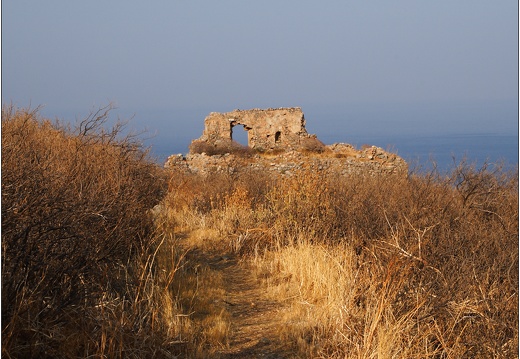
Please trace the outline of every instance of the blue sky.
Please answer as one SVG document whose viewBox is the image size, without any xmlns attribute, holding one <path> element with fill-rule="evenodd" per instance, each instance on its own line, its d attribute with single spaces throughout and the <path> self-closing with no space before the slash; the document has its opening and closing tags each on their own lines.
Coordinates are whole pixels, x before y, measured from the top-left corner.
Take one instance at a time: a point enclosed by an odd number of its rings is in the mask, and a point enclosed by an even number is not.
<svg viewBox="0 0 520 359">
<path fill-rule="evenodd" d="M 2 5 L 2 102 L 24 107 L 43 105 L 42 113 L 46 116 L 70 120 L 84 116 L 91 110 L 113 102 L 117 107 L 114 117 L 130 118 L 133 128 L 147 128 L 156 135 L 156 142 L 179 142 L 184 146 L 201 133 L 203 120 L 210 111 L 230 111 L 234 109 L 300 106 L 306 115 L 309 131 L 328 138 L 340 133 L 376 134 L 438 131 L 461 132 L 518 131 L 518 2 L 513 0 L 403 1 L 329 1 L 323 2 L 300 0 L 268 1 L 128 1 L 49 1 L 3 0 Z"/>
</svg>

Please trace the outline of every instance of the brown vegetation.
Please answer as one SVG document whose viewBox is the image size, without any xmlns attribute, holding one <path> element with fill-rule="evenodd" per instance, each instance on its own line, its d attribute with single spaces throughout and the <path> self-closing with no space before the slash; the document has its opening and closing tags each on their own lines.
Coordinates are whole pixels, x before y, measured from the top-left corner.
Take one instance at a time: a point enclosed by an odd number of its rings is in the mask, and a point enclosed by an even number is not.
<svg viewBox="0 0 520 359">
<path fill-rule="evenodd" d="M 304 153 L 321 153 L 325 151 L 326 150 L 326 146 L 320 140 L 313 136 L 309 137 L 307 137 L 302 139 L 300 144 Z"/>
<path fill-rule="evenodd" d="M 170 172 L 165 196 L 165 174 L 149 161 L 134 137 L 121 137 L 121 124 L 108 132 L 102 128 L 107 118 L 107 108 L 91 115 L 73 130 L 39 118 L 36 112 L 3 108 L 2 117 L 2 354 L 8 357 L 234 357 L 250 357 L 264 351 L 278 357 L 366 358 L 379 357 L 422 358 L 511 358 L 518 353 L 518 175 L 489 164 L 477 168 L 463 161 L 448 174 L 411 172 L 408 176 L 394 175 L 335 177 L 303 168 L 288 176 L 244 169 L 207 176 Z M 256 346 L 247 345 L 248 335 L 255 336 Z M 150 211 L 162 197 L 161 205 Z"/>
<path fill-rule="evenodd" d="M 122 137 L 122 124 L 118 123 L 110 132 L 103 129 L 110 107 L 104 108 L 92 114 L 72 129 L 39 118 L 37 112 L 4 107 L 2 111 L 2 355 L 9 357 L 39 358 L 46 357 L 144 357 L 159 356 L 169 338 L 154 326 L 159 326 L 155 289 L 157 282 L 154 278 L 152 257 L 160 239 L 154 232 L 153 220 L 148 211 L 164 196 L 165 180 L 158 168 L 146 159 L 146 154 L 133 136 Z"/>
<path fill-rule="evenodd" d="M 194 140 L 190 145 L 190 153 L 199 154 L 205 153 L 205 154 L 210 156 L 217 155 L 221 155 L 229 153 L 239 156 L 244 157 L 250 157 L 254 152 L 254 150 L 235 141 L 222 141 L 218 144 L 214 144 L 204 141 L 198 140 Z"/>
<path fill-rule="evenodd" d="M 518 350 L 518 183 L 516 173 L 507 173 L 498 166 L 486 165 L 478 169 L 463 162 L 448 175 L 412 173 L 408 176 L 351 177 L 347 179 L 324 177 L 318 173 L 303 171 L 291 177 L 261 177 L 245 172 L 233 177 L 222 175 L 205 179 L 198 177 L 174 177 L 165 204 L 173 210 L 181 228 L 217 231 L 221 246 L 227 246 L 254 264 L 259 283 L 273 299 L 285 298 L 291 309 L 285 311 L 285 325 L 280 327 L 279 333 L 298 355 L 306 357 L 394 357 L 437 358 L 512 357 Z"/>
</svg>

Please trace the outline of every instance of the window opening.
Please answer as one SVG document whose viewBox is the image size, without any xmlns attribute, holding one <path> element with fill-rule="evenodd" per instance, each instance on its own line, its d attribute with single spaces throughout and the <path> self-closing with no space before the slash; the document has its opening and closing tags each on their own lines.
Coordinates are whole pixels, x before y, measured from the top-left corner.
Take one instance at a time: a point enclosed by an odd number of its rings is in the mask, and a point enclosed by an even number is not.
<svg viewBox="0 0 520 359">
<path fill-rule="evenodd" d="M 281 137 L 281 132 L 279 131 L 278 130 L 275 134 L 275 143 L 280 143 Z"/>
</svg>

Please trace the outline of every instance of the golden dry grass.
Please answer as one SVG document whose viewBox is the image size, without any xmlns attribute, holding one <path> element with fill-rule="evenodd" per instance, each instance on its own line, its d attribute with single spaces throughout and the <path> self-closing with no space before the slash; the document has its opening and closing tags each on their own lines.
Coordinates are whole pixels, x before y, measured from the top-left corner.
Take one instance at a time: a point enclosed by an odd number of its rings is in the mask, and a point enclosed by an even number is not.
<svg viewBox="0 0 520 359">
<path fill-rule="evenodd" d="M 239 175 L 205 178 L 175 179 L 176 187 L 165 200 L 185 219 L 185 228 L 213 230 L 238 254 L 252 263 L 254 273 L 267 295 L 288 305 L 279 335 L 297 355 L 308 357 L 343 357 L 364 358 L 379 357 L 420 358 L 510 357 L 518 351 L 518 176 L 488 164 L 478 168 L 463 162 L 449 173 L 413 173 L 408 176 L 329 178 L 307 171 L 285 178 L 271 178 L 244 173 Z"/>
</svg>

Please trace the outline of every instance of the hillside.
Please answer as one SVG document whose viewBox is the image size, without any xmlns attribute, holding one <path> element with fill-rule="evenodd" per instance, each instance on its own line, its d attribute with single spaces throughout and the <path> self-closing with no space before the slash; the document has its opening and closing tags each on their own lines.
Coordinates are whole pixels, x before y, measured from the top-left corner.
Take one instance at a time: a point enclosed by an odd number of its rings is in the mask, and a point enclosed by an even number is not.
<svg viewBox="0 0 520 359">
<path fill-rule="evenodd" d="M 194 143 L 190 155 L 170 157 L 166 170 L 153 164 L 135 136 L 122 136 L 122 123 L 105 130 L 109 107 L 93 113 L 73 127 L 40 118 L 36 111 L 2 108 L 2 355 L 7 357 L 40 358 L 346 358 L 512 358 L 518 354 L 518 172 L 505 171 L 499 164 L 474 165 L 463 161 L 448 174 L 414 172 L 397 156 L 372 146 L 357 150 L 346 144 L 326 146 L 302 130 L 303 118 L 300 109 L 276 109 L 232 112 L 235 117 L 212 115 L 226 130 L 216 143 L 207 142 L 215 132 L 208 131 Z M 270 128 L 263 141 L 256 138 L 252 143 L 275 148 L 236 147 L 232 139 L 232 126 L 244 123 L 254 132 L 250 119 L 266 113 L 289 119 L 291 126 Z M 295 148 L 281 149 L 284 138 Z"/>
<path fill-rule="evenodd" d="M 202 357 L 310 357 L 383 357 L 452 358 L 509 357 L 518 349 L 518 207 L 517 177 L 491 165 L 479 169 L 462 162 L 448 178 L 435 173 L 423 175 L 331 176 L 305 168 L 285 177 L 269 171 L 238 171 L 206 175 L 173 171 L 169 191 L 162 208 L 175 226 L 176 238 L 185 256 L 185 267 L 178 272 L 179 289 L 195 297 L 186 303 L 185 312 L 193 312 L 190 323 L 201 330 L 196 342 Z"/>
</svg>

